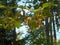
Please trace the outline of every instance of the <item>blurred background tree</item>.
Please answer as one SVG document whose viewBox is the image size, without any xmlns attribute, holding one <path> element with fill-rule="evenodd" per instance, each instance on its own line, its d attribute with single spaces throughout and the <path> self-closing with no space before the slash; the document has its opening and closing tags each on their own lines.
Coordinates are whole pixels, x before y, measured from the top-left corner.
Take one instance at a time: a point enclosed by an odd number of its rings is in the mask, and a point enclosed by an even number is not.
<svg viewBox="0 0 60 45">
<path fill-rule="evenodd" d="M 19 2 L 17 1 L 23 1 L 21 0 L 0 0 L 0 29 L 1 31 L 0 32 L 3 34 L 0 34 L 4 36 L 0 36 L 1 37 L 3 41 L 0 41 L 3 43 L 1 45 L 6 45 L 4 43 L 6 42 L 5 39 L 6 41 L 6 36 L 10 34 L 5 34 L 7 33 L 12 30 L 13 30 L 13 39 L 8 41 L 11 43 L 9 44 L 7 45 L 25 45 L 25 43 L 28 43 L 26 45 L 28 44 L 29 45 L 57 45 L 56 40 L 56 30 L 57 30 L 60 25 L 59 20 L 58 22 L 60 15 L 59 10 L 60 12 L 60 6 L 59 8 L 60 1 L 58 0 L 51 0 L 53 1 L 49 0 L 27 0 L 25 3 L 24 1 L 22 2 L 26 4 L 24 6 L 22 5 L 19 6 L 17 3 Z M 17 41 L 18 42 L 21 44 L 17 44 L 16 42 L 16 34 L 15 30 L 16 26 L 18 29 L 23 21 L 25 26 L 27 23 L 29 26 L 29 30 L 31 30 L 30 34 L 27 38 L 26 36 L 26 39 L 21 39 L 23 40 Z M 31 12 L 28 16 L 28 13 L 27 15 L 24 9 L 28 10 Z M 22 9 L 18 11 L 15 9 L 20 8 Z M 32 11 L 34 13 L 32 16 Z M 22 14 L 20 13 L 23 12 Z M 12 34 L 11 31 L 10 33 Z M 13 43 L 10 42 L 12 41 Z M 28 41 L 30 42 L 26 42 L 27 41 Z M 32 2 L 32 6 L 31 4 Z M 57 29 L 56 28 L 57 26 Z"/>
</svg>

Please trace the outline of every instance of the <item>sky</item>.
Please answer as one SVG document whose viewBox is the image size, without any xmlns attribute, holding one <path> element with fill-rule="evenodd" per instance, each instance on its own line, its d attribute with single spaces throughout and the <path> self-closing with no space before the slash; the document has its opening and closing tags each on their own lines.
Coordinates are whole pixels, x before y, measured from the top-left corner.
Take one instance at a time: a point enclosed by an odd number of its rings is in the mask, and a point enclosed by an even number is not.
<svg viewBox="0 0 60 45">
<path fill-rule="evenodd" d="M 16 34 L 21 33 L 16 37 L 19 38 L 15 40 L 20 40 L 28 36 L 29 35 L 28 30 L 29 30 L 29 26 L 28 25 L 24 25 L 24 21 L 21 25 L 23 25 L 19 28 L 16 28 Z"/>
</svg>

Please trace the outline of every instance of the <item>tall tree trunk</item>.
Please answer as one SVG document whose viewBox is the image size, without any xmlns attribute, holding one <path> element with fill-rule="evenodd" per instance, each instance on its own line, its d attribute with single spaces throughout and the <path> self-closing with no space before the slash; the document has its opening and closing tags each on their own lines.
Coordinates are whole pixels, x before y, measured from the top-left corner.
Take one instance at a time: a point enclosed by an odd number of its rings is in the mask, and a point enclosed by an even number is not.
<svg viewBox="0 0 60 45">
<path fill-rule="evenodd" d="M 54 37 L 54 41 L 55 45 L 56 45 L 56 35 L 55 24 L 53 20 L 53 25 Z"/>
<path fill-rule="evenodd" d="M 47 44 L 45 45 L 50 45 L 49 42 L 50 41 L 49 38 L 49 26 L 48 21 L 48 17 L 46 17 L 46 31 L 45 29 L 46 34 L 46 38 Z"/>
<path fill-rule="evenodd" d="M 5 42 L 4 42 L 6 34 L 5 31 L 5 30 L 6 29 L 0 28 L 0 45 L 5 45 Z"/>
<path fill-rule="evenodd" d="M 53 39 L 52 28 L 51 17 L 50 19 L 50 33 L 51 41 L 51 45 L 53 45 Z"/>
<path fill-rule="evenodd" d="M 13 32 L 14 36 L 13 45 L 14 45 L 18 44 L 16 42 L 16 32 L 14 27 L 14 34 Z"/>
</svg>

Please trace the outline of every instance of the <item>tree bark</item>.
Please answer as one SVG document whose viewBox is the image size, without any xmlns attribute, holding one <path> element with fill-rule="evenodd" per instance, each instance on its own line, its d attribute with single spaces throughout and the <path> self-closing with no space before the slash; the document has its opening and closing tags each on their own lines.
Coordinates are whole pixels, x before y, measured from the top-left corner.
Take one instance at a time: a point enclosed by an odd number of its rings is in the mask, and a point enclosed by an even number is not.
<svg viewBox="0 0 60 45">
<path fill-rule="evenodd" d="M 47 41 L 46 45 L 50 45 L 49 42 L 50 41 L 49 38 L 49 26 L 48 21 L 48 17 L 46 17 L 46 31 L 45 29 L 46 35 L 46 41 Z"/>
<path fill-rule="evenodd" d="M 54 37 L 54 41 L 55 45 L 56 45 L 56 35 L 55 24 L 53 20 L 53 25 Z"/>
<path fill-rule="evenodd" d="M 52 33 L 52 28 L 51 17 L 50 20 L 50 31 L 51 41 L 51 45 L 53 45 L 53 33 L 52 35 L 53 31 Z"/>
</svg>

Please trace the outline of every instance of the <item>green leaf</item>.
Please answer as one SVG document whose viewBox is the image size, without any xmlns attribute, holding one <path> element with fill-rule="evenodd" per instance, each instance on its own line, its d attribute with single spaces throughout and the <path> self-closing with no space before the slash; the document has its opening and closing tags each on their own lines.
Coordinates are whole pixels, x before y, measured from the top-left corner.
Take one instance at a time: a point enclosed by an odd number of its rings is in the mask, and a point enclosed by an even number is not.
<svg viewBox="0 0 60 45">
<path fill-rule="evenodd" d="M 10 24 L 5 24 L 7 25 L 3 25 L 4 29 L 7 29 L 9 25 Z"/>
<path fill-rule="evenodd" d="M 52 17 L 53 16 L 51 12 L 49 12 L 49 9 L 44 9 L 43 11 L 43 15 L 48 17 Z"/>
<path fill-rule="evenodd" d="M 35 21 L 36 20 L 31 20 L 28 25 L 33 28 L 30 29 L 35 30 L 36 30 L 36 29 L 38 26 Z"/>
<path fill-rule="evenodd" d="M 42 8 L 40 7 L 38 9 L 30 10 L 30 11 L 35 13 L 33 14 L 37 14 L 41 12 L 42 10 Z"/>
<path fill-rule="evenodd" d="M 16 8 L 25 8 L 25 6 L 21 5 Z"/>
<path fill-rule="evenodd" d="M 16 21 L 16 19 L 14 23 L 15 27 L 19 28 L 21 23 L 20 20 Z"/>
<path fill-rule="evenodd" d="M 0 8 L 5 8 L 5 6 L 1 4 L 0 3 Z"/>
<path fill-rule="evenodd" d="M 0 24 L 0 28 L 2 25 L 3 24 Z"/>
<path fill-rule="evenodd" d="M 48 3 L 44 3 L 42 6 L 43 9 L 47 7 L 55 6 L 55 4 L 51 2 L 46 2 Z"/>
</svg>

